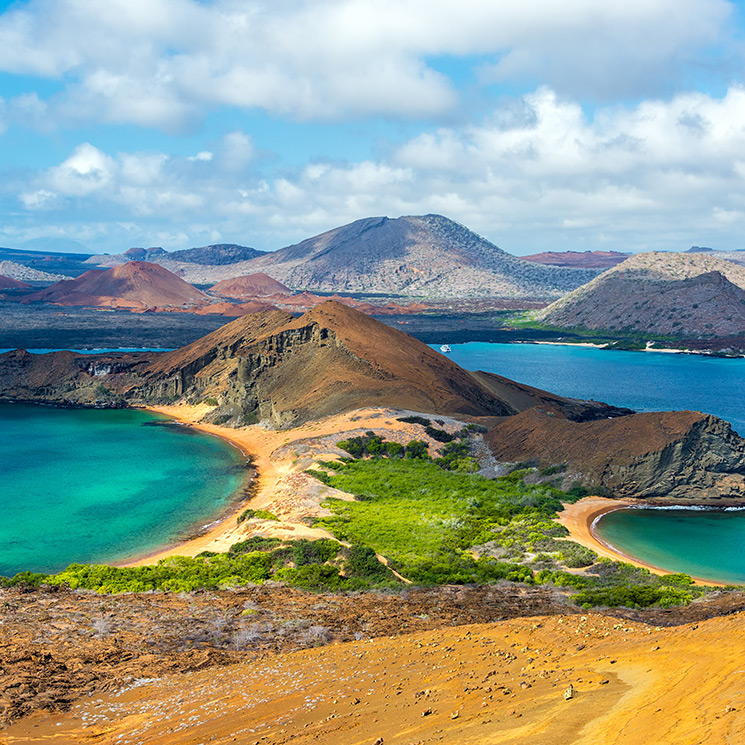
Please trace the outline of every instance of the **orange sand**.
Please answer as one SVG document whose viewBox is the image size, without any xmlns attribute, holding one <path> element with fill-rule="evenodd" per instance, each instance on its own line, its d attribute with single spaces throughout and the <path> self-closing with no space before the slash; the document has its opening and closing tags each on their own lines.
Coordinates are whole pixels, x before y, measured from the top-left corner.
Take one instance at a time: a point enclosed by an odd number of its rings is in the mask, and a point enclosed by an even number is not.
<svg viewBox="0 0 745 745">
<path fill-rule="evenodd" d="M 661 629 L 590 614 L 519 619 L 341 644 L 138 683 L 128 689 L 81 700 L 66 714 L 37 714 L 6 729 L 0 739 L 6 745 L 97 743 L 103 744 L 184 745 L 188 743 L 292 745 L 405 745 L 436 742 L 459 745 L 691 745 L 745 742 L 745 707 L 743 700 L 745 645 L 743 613 L 682 627 Z"/>
</svg>

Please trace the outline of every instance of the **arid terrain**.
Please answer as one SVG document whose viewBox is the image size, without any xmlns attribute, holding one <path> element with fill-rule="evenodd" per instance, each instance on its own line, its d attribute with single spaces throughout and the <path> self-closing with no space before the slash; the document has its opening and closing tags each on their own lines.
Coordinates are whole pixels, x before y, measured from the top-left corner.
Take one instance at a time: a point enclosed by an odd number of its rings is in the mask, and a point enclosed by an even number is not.
<svg viewBox="0 0 745 745">
<path fill-rule="evenodd" d="M 1 743 L 188 743 L 203 742 L 372 744 L 377 743 L 504 743 L 646 745 L 650 740 L 671 745 L 736 742 L 745 735 L 745 717 L 741 706 L 742 596 L 728 596 L 727 603 L 664 613 L 603 615 L 572 613 L 545 593 L 509 588 L 461 588 L 406 592 L 403 597 L 312 595 L 268 588 L 216 595 L 93 598 L 74 594 L 3 596 L 4 605 L 13 609 L 2 655 L 15 663 L 13 673 L 3 678 L 4 698 L 14 713 L 43 708 L 0 733 Z M 735 615 L 705 620 L 714 610 Z"/>
</svg>

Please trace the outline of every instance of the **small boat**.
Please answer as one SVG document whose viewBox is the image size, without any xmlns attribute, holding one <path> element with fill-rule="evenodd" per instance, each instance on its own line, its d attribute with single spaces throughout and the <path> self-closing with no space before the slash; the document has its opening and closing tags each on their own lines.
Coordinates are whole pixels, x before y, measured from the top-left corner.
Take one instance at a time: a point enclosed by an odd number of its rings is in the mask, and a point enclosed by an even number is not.
<svg viewBox="0 0 745 745">
<path fill-rule="evenodd" d="M 445 344 L 441 345 L 440 350 L 443 353 L 449 353 L 452 351 L 450 345 Z"/>
</svg>

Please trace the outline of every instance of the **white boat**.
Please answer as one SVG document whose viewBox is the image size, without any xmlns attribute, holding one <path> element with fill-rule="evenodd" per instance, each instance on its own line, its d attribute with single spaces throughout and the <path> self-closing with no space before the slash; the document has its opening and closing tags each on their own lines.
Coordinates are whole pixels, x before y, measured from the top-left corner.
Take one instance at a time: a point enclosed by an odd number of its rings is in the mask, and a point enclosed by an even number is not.
<svg viewBox="0 0 745 745">
<path fill-rule="evenodd" d="M 450 346 L 446 344 L 442 344 L 444 345 L 441 345 L 440 350 L 442 353 L 449 353 L 452 351 Z"/>
</svg>

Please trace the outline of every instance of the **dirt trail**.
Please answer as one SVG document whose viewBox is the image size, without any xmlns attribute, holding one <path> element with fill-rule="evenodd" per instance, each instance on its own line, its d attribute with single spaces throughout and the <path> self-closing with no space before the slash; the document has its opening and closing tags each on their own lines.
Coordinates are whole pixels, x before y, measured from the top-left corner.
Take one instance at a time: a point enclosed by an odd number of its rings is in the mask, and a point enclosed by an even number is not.
<svg viewBox="0 0 745 745">
<path fill-rule="evenodd" d="M 745 737 L 745 709 L 742 698 L 745 615 L 740 614 L 677 628 L 657 628 L 597 615 L 536 617 L 339 644 L 287 654 L 250 663 L 139 682 L 122 691 L 82 700 L 63 716 L 35 715 L 7 729 L 0 741 L 9 745 L 52 742 L 56 745 L 85 742 L 157 745 L 240 742 L 267 745 L 318 743 L 333 745 L 401 745 L 436 742 L 464 745 L 570 745 L 646 745 L 650 742 L 673 745 L 742 742 Z"/>
</svg>

